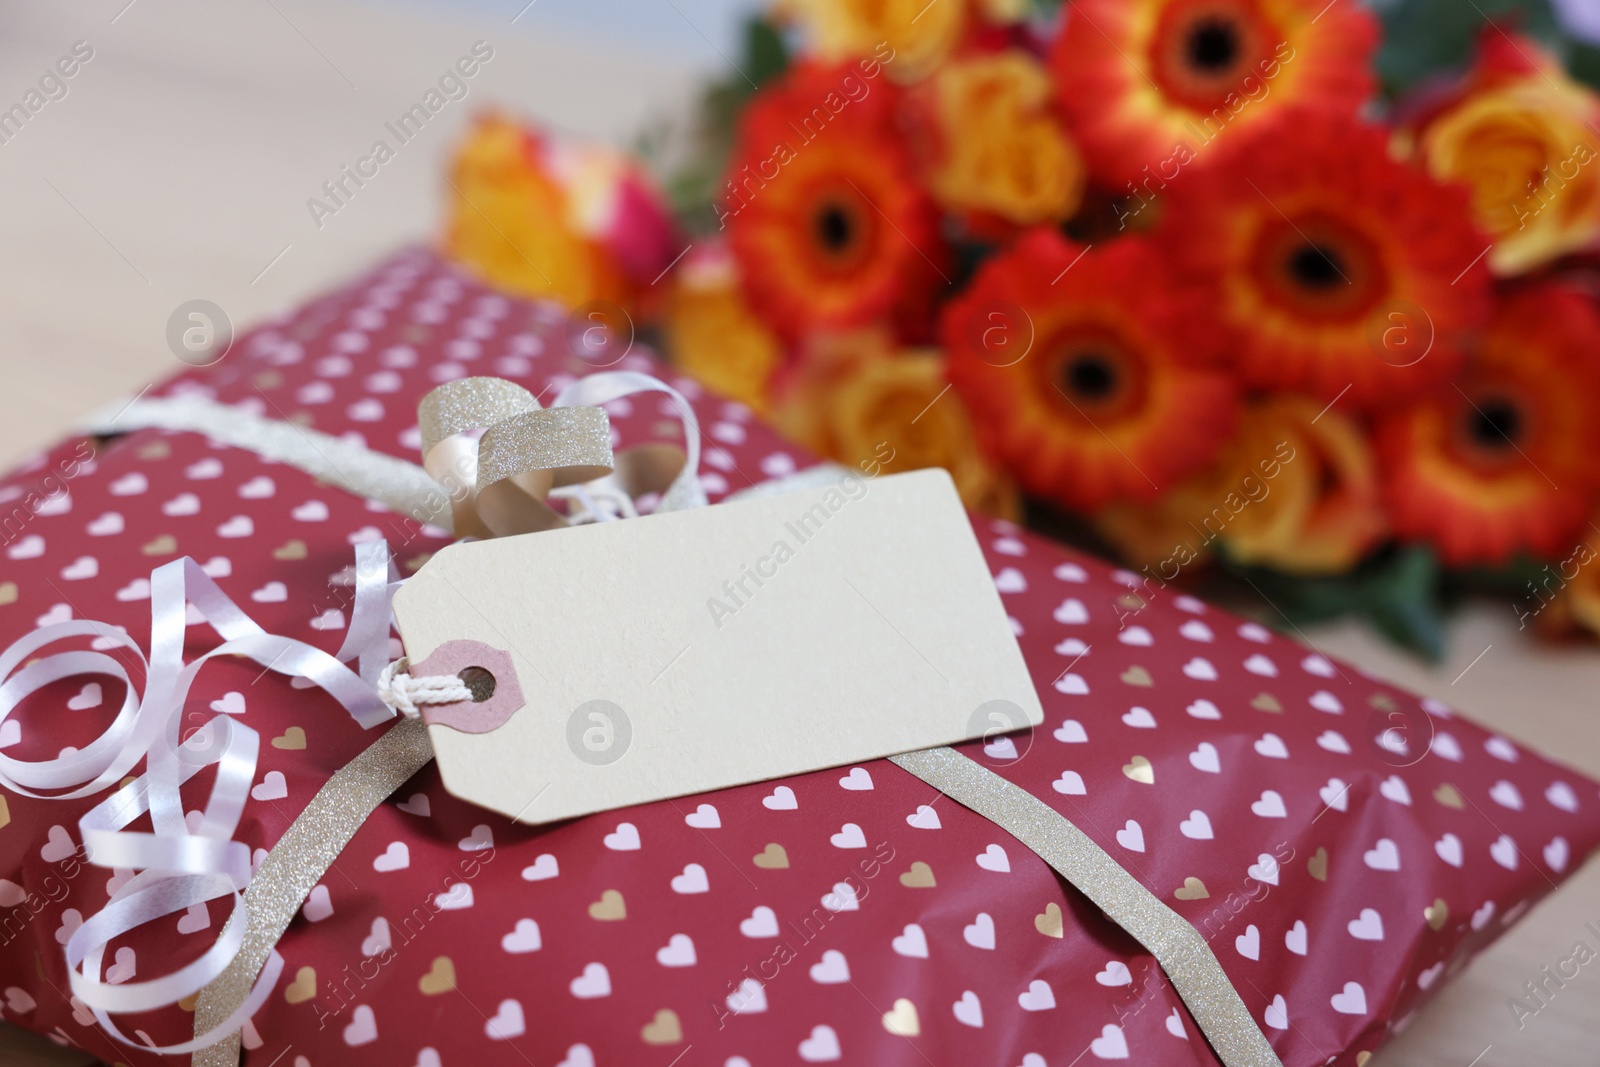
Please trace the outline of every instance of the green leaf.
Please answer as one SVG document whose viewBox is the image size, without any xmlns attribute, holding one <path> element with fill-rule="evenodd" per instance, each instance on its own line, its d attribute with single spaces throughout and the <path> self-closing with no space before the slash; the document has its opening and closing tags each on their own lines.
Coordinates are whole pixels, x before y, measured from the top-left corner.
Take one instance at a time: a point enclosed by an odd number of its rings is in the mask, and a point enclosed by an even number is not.
<svg viewBox="0 0 1600 1067">
<path fill-rule="evenodd" d="M 775 26 L 764 18 L 756 16 L 746 20 L 743 72 L 758 87 L 783 73 L 790 64 L 790 54 L 787 44 Z"/>
<path fill-rule="evenodd" d="M 1568 71 L 1574 78 L 1600 90 L 1600 48 L 1584 43 L 1572 42 L 1565 48 L 1565 60 Z"/>
<path fill-rule="evenodd" d="M 1548 0 L 1400 0 L 1381 13 L 1385 25 L 1384 40 L 1375 65 L 1387 93 L 1396 95 L 1427 77 L 1467 66 L 1471 61 L 1479 33 L 1490 20 L 1533 37 L 1559 49 L 1563 38 Z"/>
<path fill-rule="evenodd" d="M 1395 551 L 1387 565 L 1366 575 L 1363 583 L 1366 614 L 1380 631 L 1397 643 L 1420 653 L 1433 662 L 1440 661 L 1444 651 L 1444 622 L 1440 596 L 1440 572 L 1437 560 L 1429 548 L 1410 546 Z"/>
<path fill-rule="evenodd" d="M 733 148 L 738 118 L 758 88 L 787 71 L 791 61 L 790 48 L 779 30 L 764 18 L 756 16 L 746 20 L 743 44 L 737 70 L 708 85 L 700 97 L 688 160 L 668 175 L 664 183 L 672 210 L 679 224 L 690 234 L 712 233 L 718 229 L 717 214 L 713 205 Z"/>
<path fill-rule="evenodd" d="M 1245 581 L 1292 629 L 1349 615 L 1363 615 L 1387 638 L 1434 661 L 1442 658 L 1445 637 L 1441 574 L 1434 554 L 1422 546 L 1393 547 L 1373 555 L 1348 574 L 1331 577 L 1308 577 L 1240 564 L 1219 548 L 1218 557 L 1225 571 Z"/>
</svg>

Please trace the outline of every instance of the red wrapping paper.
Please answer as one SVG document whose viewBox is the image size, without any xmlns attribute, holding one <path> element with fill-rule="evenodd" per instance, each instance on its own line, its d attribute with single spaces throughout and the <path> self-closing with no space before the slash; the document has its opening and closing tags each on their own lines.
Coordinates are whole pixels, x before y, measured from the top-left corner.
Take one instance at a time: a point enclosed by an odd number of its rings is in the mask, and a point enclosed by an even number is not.
<svg viewBox="0 0 1600 1067">
<path fill-rule="evenodd" d="M 449 797 L 431 765 L 373 813 L 280 941 L 286 977 L 244 1034 L 249 1065 L 690 1064 L 742 1067 L 816 1062 L 1054 1067 L 1118 1060 L 1181 1065 L 1219 1062 L 1150 956 L 1008 833 L 882 760 L 530 829 Z M 1043 727 L 961 749 L 1064 814 L 1202 932 L 1285 1065 L 1354 1064 L 1410 1019 L 1430 994 L 1600 843 L 1600 794 L 1595 783 L 1410 695 L 1197 601 L 995 521 L 974 521 L 1047 713 Z M 335 649 L 347 616 L 352 542 L 382 535 L 410 572 L 446 540 L 439 533 L 289 469 L 191 434 L 137 431 L 99 446 L 69 440 L 0 484 L 6 535 L 0 635 L 8 644 L 45 620 L 94 617 L 148 640 L 148 570 L 190 554 L 266 629 Z M 297 420 L 414 460 L 416 401 L 436 383 L 469 374 L 502 375 L 546 395 L 553 381 L 596 369 L 570 356 L 560 313 L 493 294 L 424 250 L 408 250 L 340 292 L 246 335 L 219 365 L 170 380 L 155 395 L 197 391 L 270 417 Z M 60 943 L 124 875 L 86 865 L 76 851 L 76 819 L 93 804 L 0 797 L 0 1015 L 113 1063 L 172 1062 L 113 1042 L 69 996 Z M 208 666 L 192 692 L 185 725 L 233 714 L 263 735 L 256 785 L 238 834 L 260 851 L 271 847 L 329 775 L 372 741 L 328 698 L 240 661 Z M 704 479 L 712 498 L 814 462 L 730 404 L 674 379 L 693 400 L 709 441 Z M 115 688 L 77 682 L 56 687 L 0 728 L 5 755 L 39 760 L 93 739 L 121 701 Z M 116 952 L 117 975 L 149 977 L 202 952 L 227 915 L 218 904 L 141 930 Z M 622 441 L 671 440 L 677 425 L 653 399 L 610 405 Z M 188 1038 L 193 1016 L 180 1007 L 127 1021 L 160 1043 Z M 190 628 L 191 655 L 215 642 L 201 624 Z M 660 371 L 642 352 L 619 366 Z"/>
</svg>

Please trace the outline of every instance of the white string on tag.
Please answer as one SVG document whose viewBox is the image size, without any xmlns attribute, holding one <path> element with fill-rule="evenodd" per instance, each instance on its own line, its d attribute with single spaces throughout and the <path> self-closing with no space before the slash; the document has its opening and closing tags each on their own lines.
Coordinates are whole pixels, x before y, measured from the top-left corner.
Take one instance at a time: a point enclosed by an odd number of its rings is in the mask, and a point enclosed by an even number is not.
<svg viewBox="0 0 1600 1067">
<path fill-rule="evenodd" d="M 411 718 L 420 718 L 420 705 L 448 705 L 472 700 L 475 695 L 460 677 L 454 675 L 414 676 L 407 673 L 409 659 L 403 658 L 388 665 L 379 676 L 376 687 L 379 699 L 402 715 Z"/>
</svg>

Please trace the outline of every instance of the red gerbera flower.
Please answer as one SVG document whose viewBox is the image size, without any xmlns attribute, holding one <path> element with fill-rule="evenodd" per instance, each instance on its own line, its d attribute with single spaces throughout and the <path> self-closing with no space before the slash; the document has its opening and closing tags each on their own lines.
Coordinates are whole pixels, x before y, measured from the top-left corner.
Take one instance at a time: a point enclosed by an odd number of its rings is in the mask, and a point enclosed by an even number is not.
<svg viewBox="0 0 1600 1067">
<path fill-rule="evenodd" d="M 1376 18 L 1361 4 L 1305 0 L 1078 0 L 1070 6 L 1052 58 L 1062 109 L 1094 172 L 1117 187 L 1176 163 L 1180 166 L 1225 130 L 1253 128 L 1287 107 L 1303 106 L 1349 116 L 1371 95 L 1373 84 L 1368 62 L 1378 37 Z"/>
<path fill-rule="evenodd" d="M 1192 282 L 1214 287 L 1211 314 L 1230 335 L 1234 359 L 1246 384 L 1278 391 L 1303 391 L 1365 409 L 1418 396 L 1448 380 L 1460 363 L 1463 337 L 1482 324 L 1488 311 L 1488 273 L 1483 259 L 1490 242 L 1470 223 L 1466 193 L 1389 157 L 1383 130 L 1357 121 L 1304 112 L 1283 112 L 1281 119 L 1229 144 L 1203 167 L 1181 175 L 1167 189 L 1161 237 Z"/>
<path fill-rule="evenodd" d="M 1600 318 L 1584 295 L 1556 285 L 1547 285 L 1510 297 L 1500 308 L 1460 380 L 1437 397 L 1385 420 L 1377 429 L 1389 510 L 1400 536 L 1431 541 L 1446 563 L 1503 562 L 1518 550 L 1549 559 L 1569 554 L 1594 508 L 1600 473 L 1594 459 L 1600 452 Z"/>
<path fill-rule="evenodd" d="M 1089 251 L 1050 230 L 1036 230 L 985 262 L 969 288 L 946 308 L 942 323 L 951 381 L 971 409 L 984 445 L 1029 491 L 1077 509 L 1092 510 L 1112 500 L 1150 500 L 1213 460 L 1233 429 L 1238 395 L 1231 378 L 1211 365 L 1213 346 L 1191 329 L 1191 291 L 1163 280 L 1161 255 L 1144 238 L 1129 238 Z"/>
<path fill-rule="evenodd" d="M 896 89 L 880 77 L 868 77 L 859 64 L 836 66 L 800 65 L 758 94 L 741 116 L 738 142 L 718 211 L 743 270 L 750 298 L 771 324 L 790 339 L 809 331 L 848 328 L 882 319 L 907 324 L 925 318 L 934 289 L 942 283 L 943 250 L 932 200 L 913 180 L 911 163 L 894 126 Z"/>
</svg>

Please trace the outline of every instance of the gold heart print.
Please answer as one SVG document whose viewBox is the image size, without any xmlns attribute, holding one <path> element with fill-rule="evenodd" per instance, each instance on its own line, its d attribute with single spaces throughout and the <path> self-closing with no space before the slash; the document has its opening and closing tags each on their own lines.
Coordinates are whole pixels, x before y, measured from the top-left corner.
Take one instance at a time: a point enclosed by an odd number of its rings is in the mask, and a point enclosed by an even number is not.
<svg viewBox="0 0 1600 1067">
<path fill-rule="evenodd" d="M 1155 778 L 1153 768 L 1147 758 L 1141 755 L 1134 755 L 1129 762 L 1122 767 L 1122 772 L 1125 776 L 1134 781 L 1153 785 Z"/>
<path fill-rule="evenodd" d="M 1264 712 L 1277 713 L 1282 713 L 1282 704 L 1271 694 L 1263 691 L 1251 700 L 1251 707 Z"/>
<path fill-rule="evenodd" d="M 300 1004 L 315 997 L 317 977 L 314 968 L 308 966 L 299 968 L 293 981 L 286 987 L 284 995 L 286 1001 L 290 1004 Z"/>
<path fill-rule="evenodd" d="M 588 912 L 591 918 L 601 921 L 615 921 L 624 919 L 626 915 L 626 909 L 624 897 L 618 890 L 608 889 L 602 893 L 600 899 L 590 904 L 588 908 Z"/>
<path fill-rule="evenodd" d="M 307 546 L 302 540 L 294 539 L 273 550 L 272 554 L 275 559 L 282 561 L 291 561 L 305 559 L 308 554 Z"/>
<path fill-rule="evenodd" d="M 1174 895 L 1178 900 L 1199 900 L 1209 898 L 1209 891 L 1202 880 L 1192 875 L 1185 878 L 1184 884 L 1175 890 Z"/>
<path fill-rule="evenodd" d="M 1319 881 L 1326 881 L 1328 873 L 1328 854 L 1325 848 L 1319 847 L 1307 862 L 1307 869 L 1313 878 Z"/>
<path fill-rule="evenodd" d="M 668 1009 L 660 1009 L 654 1018 L 641 1029 L 641 1037 L 646 1043 L 654 1045 L 670 1045 L 682 1042 L 682 1031 L 680 1022 L 676 1013 Z"/>
<path fill-rule="evenodd" d="M 900 875 L 900 883 L 909 888 L 930 888 L 936 885 L 935 877 L 931 868 L 927 863 L 920 861 L 914 861 L 908 871 Z"/>
<path fill-rule="evenodd" d="M 892 1010 L 882 1015 L 882 1022 L 886 1031 L 896 1036 L 913 1037 L 920 1035 L 920 1022 L 917 1010 L 913 1002 L 905 998 L 899 998 L 894 1003 Z"/>
<path fill-rule="evenodd" d="M 177 551 L 177 543 L 176 538 L 169 534 L 159 536 L 141 547 L 142 554 L 149 556 L 171 555 Z"/>
<path fill-rule="evenodd" d="M 1138 687 L 1148 687 L 1154 684 L 1150 674 L 1144 667 L 1136 665 L 1130 667 L 1120 675 L 1121 679 L 1125 684 Z"/>
<path fill-rule="evenodd" d="M 1064 937 L 1063 914 L 1057 903 L 1051 902 L 1047 906 L 1044 912 L 1034 917 L 1034 924 L 1037 931 L 1045 936 L 1059 939 Z"/>
<path fill-rule="evenodd" d="M 304 730 L 298 726 L 291 726 L 281 735 L 272 739 L 271 745 L 275 748 L 286 750 L 302 750 L 306 748 L 307 740 Z"/>
<path fill-rule="evenodd" d="M 1424 909 L 1424 916 L 1429 927 L 1436 932 L 1441 931 L 1448 921 L 1449 915 L 1449 907 L 1442 898 L 1436 898 L 1434 902 Z"/>
<path fill-rule="evenodd" d="M 777 843 L 768 843 L 762 852 L 753 857 L 754 866 L 764 869 L 785 869 L 789 867 L 789 862 L 786 851 L 782 845 Z"/>
<path fill-rule="evenodd" d="M 420 978 L 418 984 L 420 990 L 424 995 L 433 996 L 448 992 L 456 988 L 456 971 L 452 959 L 442 956 L 435 958 L 429 971 Z"/>
</svg>

